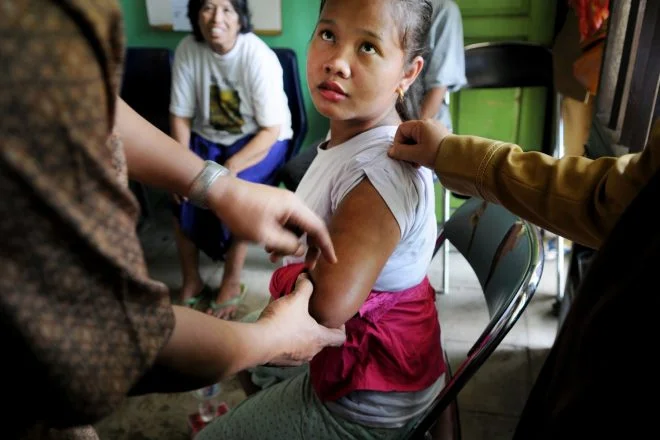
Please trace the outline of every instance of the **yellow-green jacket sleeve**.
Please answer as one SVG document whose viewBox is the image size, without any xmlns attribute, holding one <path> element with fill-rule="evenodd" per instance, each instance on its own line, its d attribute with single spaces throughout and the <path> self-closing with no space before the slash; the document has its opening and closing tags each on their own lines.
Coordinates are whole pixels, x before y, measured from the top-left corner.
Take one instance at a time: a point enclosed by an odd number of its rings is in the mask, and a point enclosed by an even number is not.
<svg viewBox="0 0 660 440">
<path fill-rule="evenodd" d="M 523 152 L 519 146 L 472 136 L 449 136 L 442 142 L 436 159 L 435 170 L 443 186 L 454 192 L 477 197 L 500 204 L 516 214 L 545 229 L 597 250 L 625 209 L 660 166 L 660 119 L 655 123 L 648 146 L 640 153 L 624 155 L 620 157 L 605 157 L 594 160 L 585 157 L 569 156 L 557 159 L 538 152 Z"/>
</svg>

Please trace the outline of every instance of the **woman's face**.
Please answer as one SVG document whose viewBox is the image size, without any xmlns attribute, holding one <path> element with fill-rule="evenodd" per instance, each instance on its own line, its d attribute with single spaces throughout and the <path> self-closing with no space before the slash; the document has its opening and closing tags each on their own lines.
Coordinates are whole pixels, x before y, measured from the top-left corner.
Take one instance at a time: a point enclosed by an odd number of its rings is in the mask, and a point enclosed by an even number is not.
<svg viewBox="0 0 660 440">
<path fill-rule="evenodd" d="M 206 41 L 213 50 L 220 54 L 226 54 L 234 47 L 240 30 L 240 24 L 239 15 L 233 6 L 230 0 L 205 0 L 203 3 L 199 13 L 199 25 L 202 33 Z"/>
<path fill-rule="evenodd" d="M 406 90 L 412 81 L 407 81 L 404 66 L 405 56 L 390 0 L 329 0 L 324 7 L 308 50 L 307 73 L 308 84 L 313 102 L 320 113 L 333 120 L 373 121 L 393 112 L 398 95 L 396 90 L 400 87 Z"/>
</svg>

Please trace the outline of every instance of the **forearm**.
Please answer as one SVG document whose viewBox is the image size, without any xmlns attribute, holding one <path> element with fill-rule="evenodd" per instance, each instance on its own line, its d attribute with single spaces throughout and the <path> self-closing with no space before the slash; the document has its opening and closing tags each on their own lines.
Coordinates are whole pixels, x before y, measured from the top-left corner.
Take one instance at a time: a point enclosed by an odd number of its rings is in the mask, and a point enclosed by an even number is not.
<svg viewBox="0 0 660 440">
<path fill-rule="evenodd" d="M 179 144 L 185 148 L 188 148 L 189 146 L 191 134 L 192 120 L 189 118 L 185 118 L 177 116 L 170 114 L 170 127 L 173 139 L 177 141 Z"/>
<path fill-rule="evenodd" d="M 537 152 L 524 152 L 517 146 L 475 137 L 449 136 L 441 143 L 435 167 L 442 185 L 455 192 L 478 197 L 501 204 L 514 213 L 545 229 L 590 247 L 597 249 L 613 227 L 621 214 L 651 175 L 651 170 L 640 158 L 629 155 L 621 158 L 607 157 L 596 160 L 575 156 L 567 156 L 559 160 Z"/>
<path fill-rule="evenodd" d="M 185 195 L 195 177 L 203 169 L 203 161 L 189 150 L 182 148 L 179 143 L 152 125 L 133 110 L 123 100 L 119 99 L 117 104 L 116 119 L 116 128 L 123 143 L 129 170 L 129 174 L 131 178 L 146 184 L 174 193 Z"/>
<path fill-rule="evenodd" d="M 280 131 L 280 126 L 270 127 L 260 129 L 248 144 L 247 144 L 238 152 L 228 160 L 228 168 L 236 173 L 244 170 L 258 163 L 265 158 L 273 144 L 277 141 Z"/>
<path fill-rule="evenodd" d="M 247 368 L 270 362 L 277 354 L 278 344 L 276 332 L 267 332 L 260 323 L 243 323 L 221 320 L 184 307 L 174 306 L 175 326 L 172 335 L 159 354 L 155 365 L 133 390 L 134 394 L 153 392 L 176 392 L 199 388 L 216 382 Z"/>
<path fill-rule="evenodd" d="M 420 113 L 420 119 L 433 119 L 439 112 L 444 100 L 447 89 L 446 87 L 436 87 L 428 90 L 424 96 L 421 106 Z"/>
</svg>

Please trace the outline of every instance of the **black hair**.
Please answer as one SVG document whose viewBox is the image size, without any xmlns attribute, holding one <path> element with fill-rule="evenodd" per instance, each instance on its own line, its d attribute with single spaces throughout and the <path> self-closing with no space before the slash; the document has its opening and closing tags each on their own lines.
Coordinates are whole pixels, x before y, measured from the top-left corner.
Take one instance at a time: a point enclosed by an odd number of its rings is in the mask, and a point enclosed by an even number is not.
<svg viewBox="0 0 660 440">
<path fill-rule="evenodd" d="M 406 55 L 406 65 L 413 61 L 417 56 L 425 57 L 428 49 L 428 33 L 432 23 L 433 7 L 429 0 L 390 0 L 396 13 L 395 22 L 399 24 L 399 31 L 401 38 L 401 45 Z M 403 100 L 397 99 L 396 108 L 397 112 L 403 121 L 419 118 L 421 103 L 423 96 L 423 88 L 421 81 L 415 80 L 408 89 Z M 328 0 L 321 0 L 319 16 L 322 12 Z"/>
<path fill-rule="evenodd" d="M 187 15 L 190 21 L 193 31 L 194 36 L 196 41 L 201 42 L 205 41 L 199 25 L 199 14 L 206 0 L 189 0 L 188 5 L 188 11 Z M 251 14 L 249 9 L 247 0 L 229 0 L 239 17 L 240 33 L 247 33 L 252 31 Z"/>
</svg>

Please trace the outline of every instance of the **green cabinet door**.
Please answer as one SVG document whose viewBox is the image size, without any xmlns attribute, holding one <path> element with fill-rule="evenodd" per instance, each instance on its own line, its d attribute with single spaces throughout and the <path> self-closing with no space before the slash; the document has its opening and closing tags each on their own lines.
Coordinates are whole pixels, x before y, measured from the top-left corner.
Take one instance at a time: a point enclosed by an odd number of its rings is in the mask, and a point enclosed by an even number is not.
<svg viewBox="0 0 660 440">
<path fill-rule="evenodd" d="M 477 135 L 517 143 L 525 149 L 540 150 L 544 115 L 545 95 L 542 90 L 528 89 L 504 89 L 500 90 L 464 90 L 452 96 L 452 109 L 456 133 Z M 553 33 L 556 2 L 552 0 L 457 0 L 463 19 L 465 44 L 511 40 L 536 42 L 550 45 Z"/>
<path fill-rule="evenodd" d="M 527 150 L 540 150 L 545 112 L 545 90 L 533 88 L 523 89 L 463 90 L 450 96 L 450 105 L 455 133 L 474 135 L 515 143 Z M 464 36 L 465 45 L 484 42 L 503 41 L 527 41 L 550 45 L 553 36 L 556 2 L 565 0 L 455 0 L 460 8 L 463 20 Z M 439 184 L 436 188 L 437 212 L 438 220 L 442 220 L 442 190 Z M 455 207 L 461 204 L 461 200 L 453 199 L 451 205 Z"/>
</svg>

